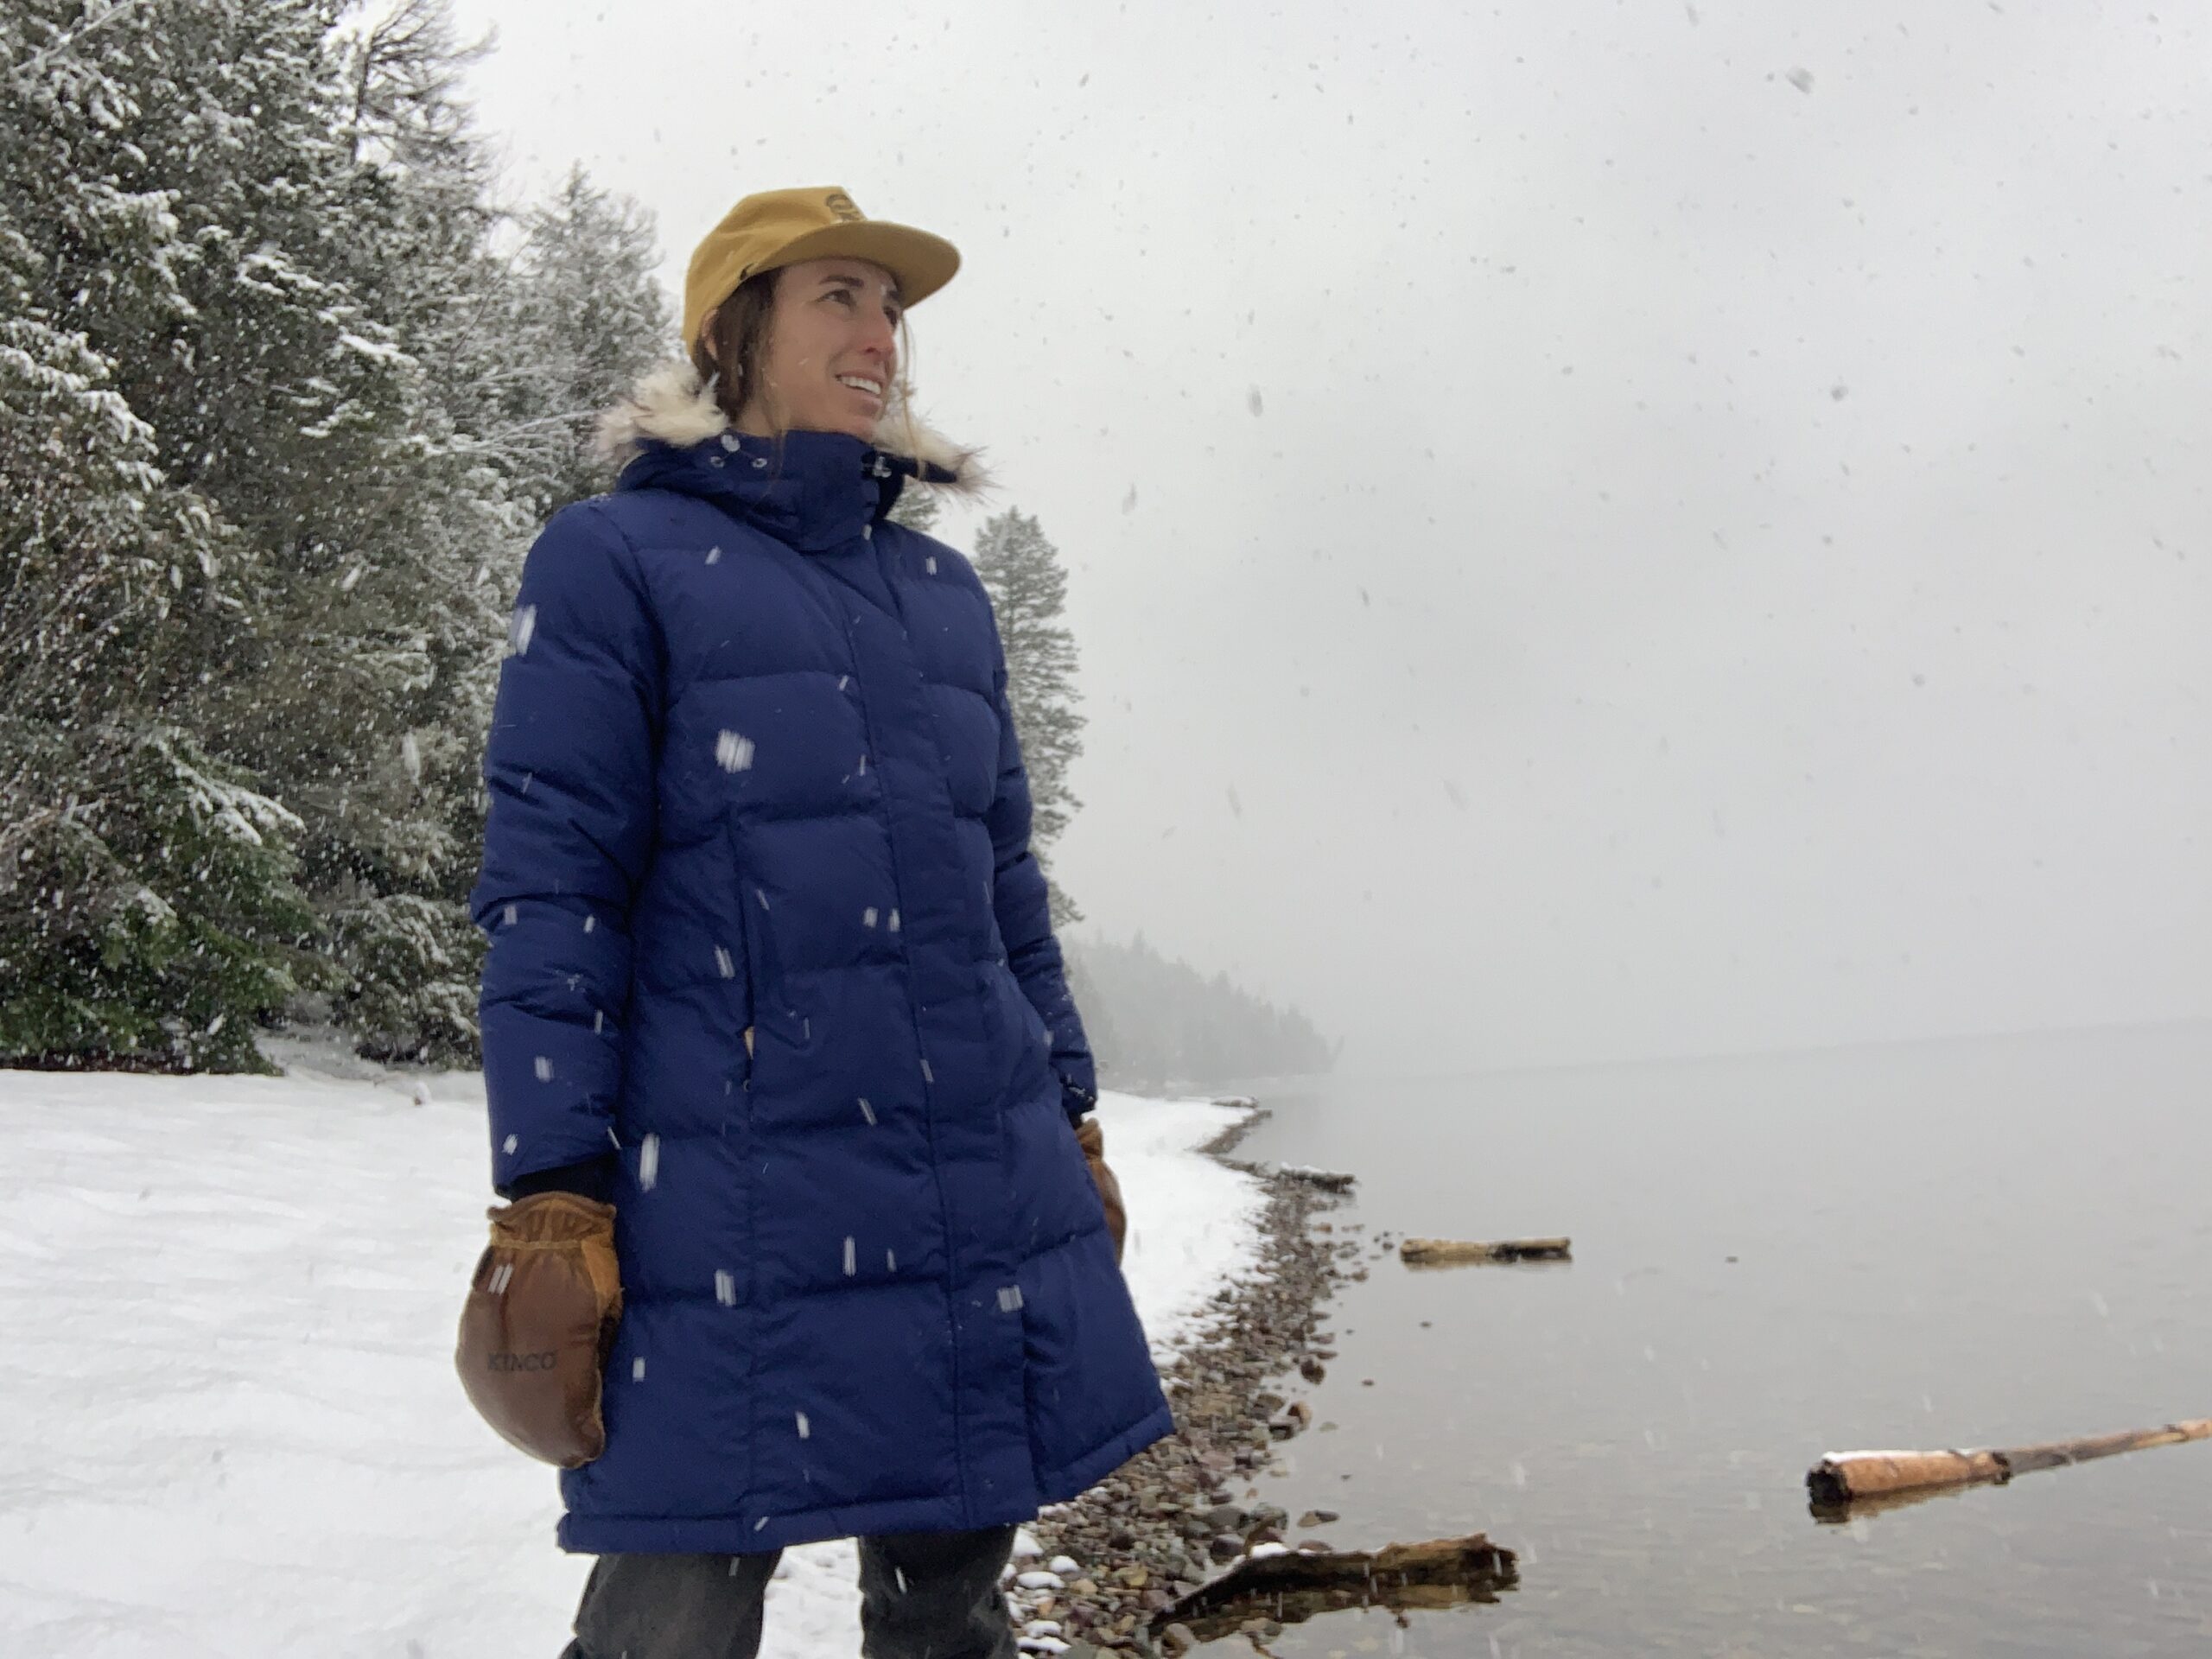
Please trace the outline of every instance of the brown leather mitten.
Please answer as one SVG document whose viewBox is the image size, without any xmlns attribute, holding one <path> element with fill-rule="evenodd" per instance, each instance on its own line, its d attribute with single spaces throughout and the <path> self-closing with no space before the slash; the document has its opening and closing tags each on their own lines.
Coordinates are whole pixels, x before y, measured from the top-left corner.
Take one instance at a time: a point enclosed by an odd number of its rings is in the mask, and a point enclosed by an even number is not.
<svg viewBox="0 0 2212 1659">
<path fill-rule="evenodd" d="M 1077 1127 L 1077 1137 L 1102 1200 L 1118 1263 L 1122 1257 L 1127 1227 L 1126 1211 L 1118 1179 L 1104 1160 L 1103 1130 L 1095 1117 L 1085 1116 Z"/>
<path fill-rule="evenodd" d="M 461 1319 L 455 1364 L 470 1401 L 489 1425 L 511 1444 L 538 1459 L 571 1469 L 590 1461 L 604 1452 L 605 1433 L 601 1407 L 603 1367 L 620 1316 L 622 1299 L 613 1237 L 613 1206 L 566 1192 L 545 1192 L 488 1211 L 493 1236 L 477 1266 Z"/>
</svg>

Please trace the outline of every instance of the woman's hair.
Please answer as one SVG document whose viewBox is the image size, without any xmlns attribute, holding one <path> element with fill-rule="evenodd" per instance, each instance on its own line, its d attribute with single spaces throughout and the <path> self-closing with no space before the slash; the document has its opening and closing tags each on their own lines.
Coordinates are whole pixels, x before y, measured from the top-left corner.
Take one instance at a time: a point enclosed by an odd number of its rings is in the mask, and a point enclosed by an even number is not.
<svg viewBox="0 0 2212 1659">
<path fill-rule="evenodd" d="M 779 269 L 749 277 L 710 314 L 700 340 L 692 345 L 692 361 L 703 383 L 712 385 L 716 403 L 734 428 L 759 378 L 760 363 L 766 352 Z"/>
<path fill-rule="evenodd" d="M 748 277 L 709 315 L 700 340 L 693 345 L 690 359 L 702 383 L 712 386 L 715 402 L 734 429 L 760 379 L 760 366 L 768 345 L 778 283 L 783 267 Z M 896 401 L 910 449 L 916 447 L 907 366 L 912 359 L 912 339 L 903 311 L 897 327 L 899 343 Z"/>
</svg>

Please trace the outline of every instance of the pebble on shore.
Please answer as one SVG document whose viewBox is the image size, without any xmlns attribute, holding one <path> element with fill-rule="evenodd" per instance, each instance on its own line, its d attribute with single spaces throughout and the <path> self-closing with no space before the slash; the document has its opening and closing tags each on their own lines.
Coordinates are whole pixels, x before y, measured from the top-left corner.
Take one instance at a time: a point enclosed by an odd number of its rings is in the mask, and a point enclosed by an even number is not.
<svg viewBox="0 0 2212 1659">
<path fill-rule="evenodd" d="M 1236 1502 L 1231 1484 L 1245 1484 L 1274 1461 L 1274 1446 L 1311 1426 L 1312 1408 L 1272 1390 L 1270 1381 L 1292 1371 L 1315 1382 L 1333 1338 L 1319 1328 L 1319 1309 L 1346 1273 L 1338 1258 L 1359 1249 L 1327 1236 L 1313 1217 L 1344 1202 L 1341 1189 L 1227 1156 L 1266 1113 L 1257 1109 L 1203 1150 L 1262 1179 L 1266 1188 L 1260 1273 L 1214 1295 L 1217 1313 L 1209 1334 L 1162 1370 L 1179 1432 L 1137 1456 L 1075 1501 L 1046 1510 L 1022 1536 L 1033 1550 L 1010 1575 L 1007 1596 L 1023 1651 L 1080 1655 L 1087 1649 L 1152 1650 L 1147 1629 L 1154 1616 L 1227 1562 L 1249 1553 L 1281 1553 L 1291 1517 L 1278 1505 Z M 1338 1519 L 1333 1511 L 1311 1510 L 1297 1522 L 1300 1529 Z M 1038 1557 L 1050 1557 L 1050 1571 L 1035 1567 Z"/>
</svg>

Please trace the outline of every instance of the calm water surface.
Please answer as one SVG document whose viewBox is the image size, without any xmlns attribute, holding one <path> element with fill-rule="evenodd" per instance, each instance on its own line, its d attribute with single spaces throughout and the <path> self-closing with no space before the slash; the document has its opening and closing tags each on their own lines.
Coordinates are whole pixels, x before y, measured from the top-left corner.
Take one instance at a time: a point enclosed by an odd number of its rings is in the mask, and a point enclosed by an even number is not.
<svg viewBox="0 0 2212 1659">
<path fill-rule="evenodd" d="M 1468 1237 L 1572 1234 L 1573 1265 L 1413 1272 L 1381 1255 L 1329 1307 L 1339 1355 L 1322 1385 L 1285 1387 L 1336 1427 L 1299 1436 L 1260 1495 L 1288 1509 L 1342 1511 L 1323 1534 L 1343 1548 L 1481 1530 L 1521 1552 L 1521 1585 L 1494 1605 L 1410 1615 L 1338 1614 L 1292 1628 L 1272 1647 L 1281 1656 L 1890 1655 L 2212 1655 L 2212 1443 L 2156 1450 L 1831 1525 L 1808 1514 L 1802 1477 L 1826 1449 L 2027 1444 L 2212 1413 L 2212 1026 L 1641 1066 L 1265 1091 L 1275 1118 L 1244 1144 L 1245 1155 L 1356 1171 L 1357 1201 L 1331 1217 L 1395 1233 Z"/>
</svg>

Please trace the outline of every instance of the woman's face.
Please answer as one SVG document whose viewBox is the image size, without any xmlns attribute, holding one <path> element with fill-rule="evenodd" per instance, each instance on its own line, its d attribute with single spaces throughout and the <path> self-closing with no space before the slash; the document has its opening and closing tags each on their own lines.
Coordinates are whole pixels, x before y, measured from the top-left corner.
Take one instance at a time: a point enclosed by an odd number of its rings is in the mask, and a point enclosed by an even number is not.
<svg viewBox="0 0 2212 1659">
<path fill-rule="evenodd" d="M 779 276 L 755 385 L 746 397 L 739 429 L 760 436 L 787 430 L 841 431 L 873 444 L 897 370 L 897 330 L 901 308 L 895 281 L 887 270 L 867 262 L 841 257 L 804 262 L 785 268 Z"/>
</svg>

